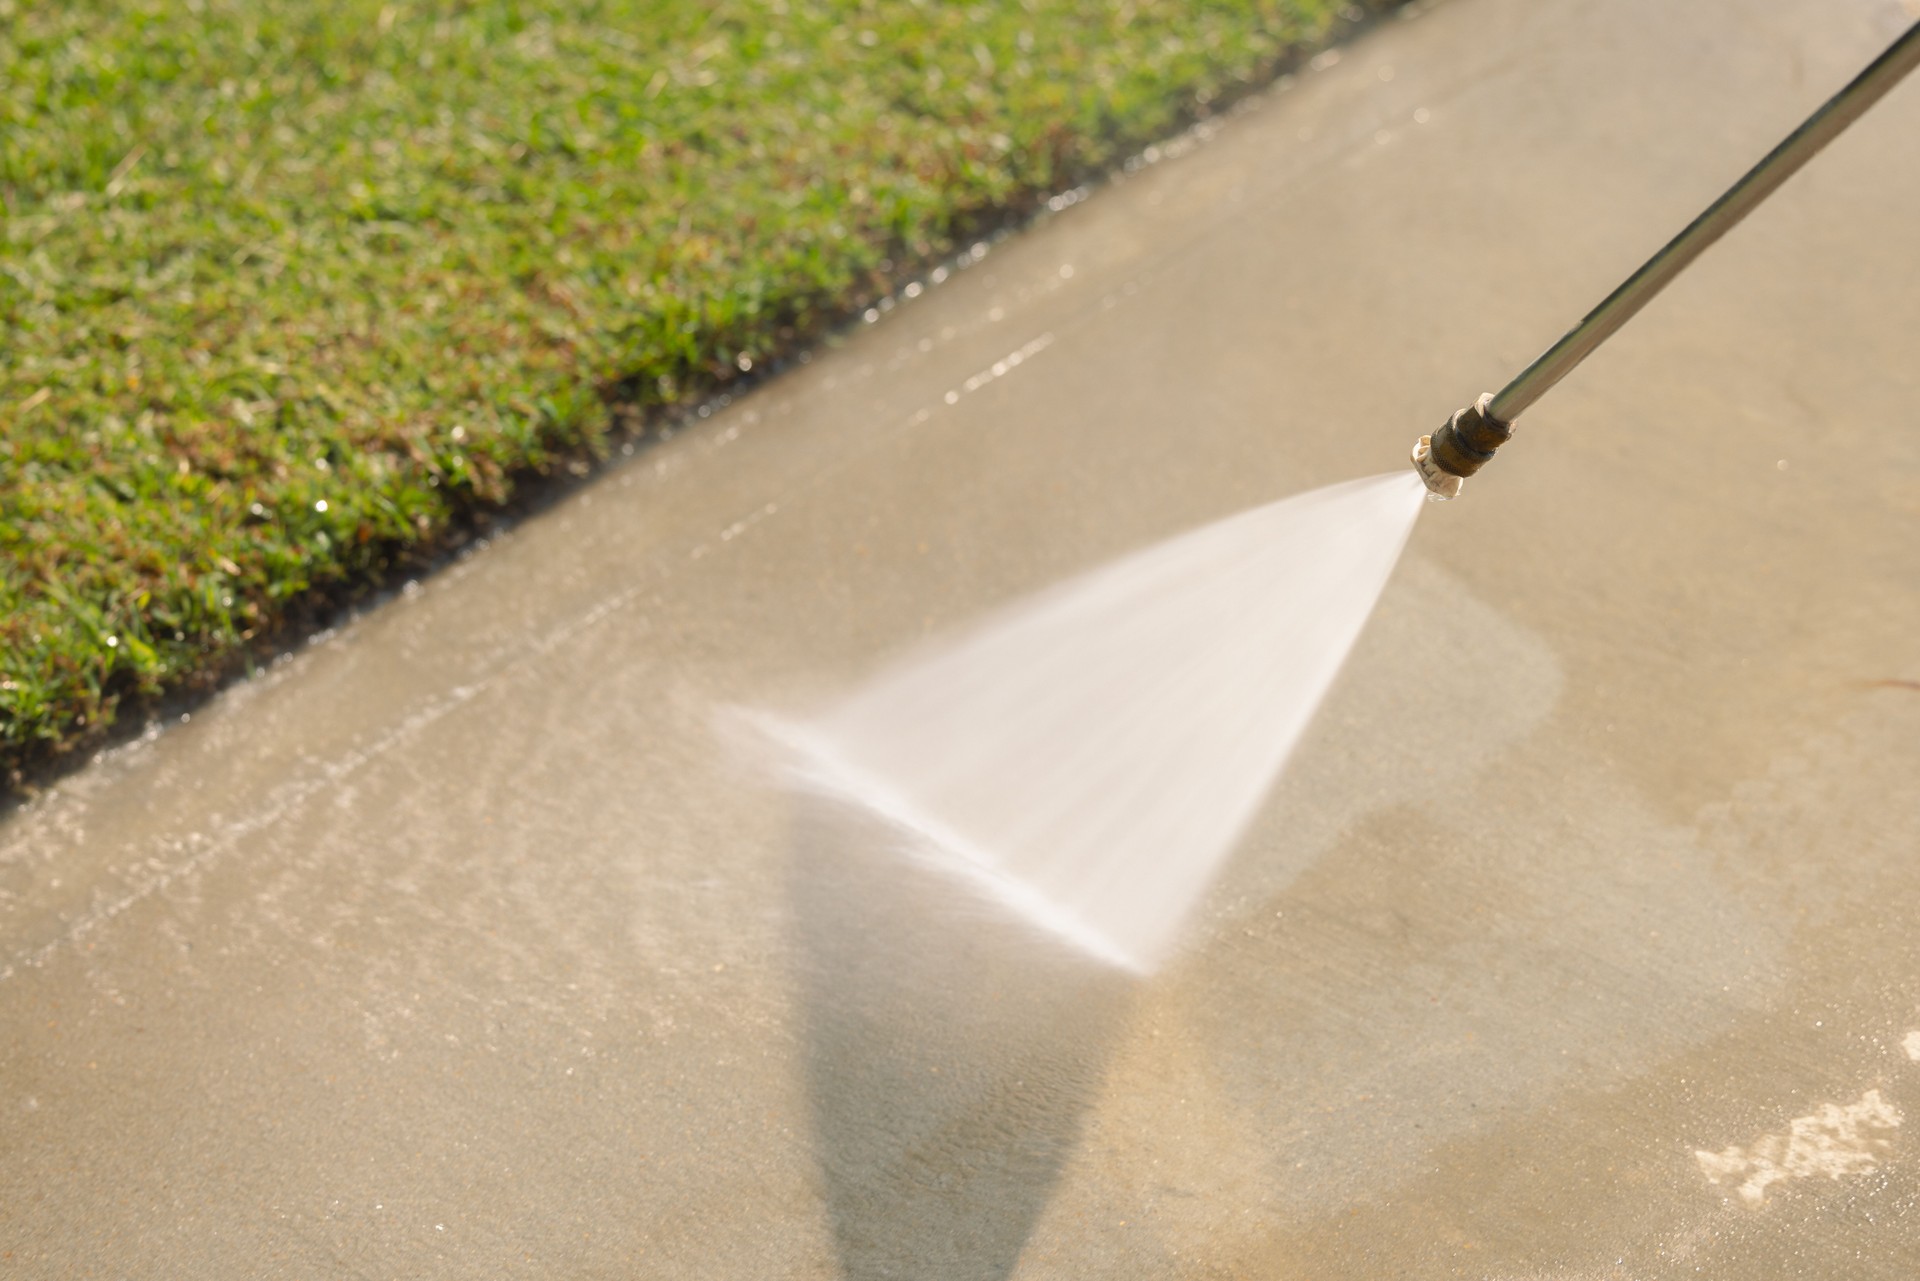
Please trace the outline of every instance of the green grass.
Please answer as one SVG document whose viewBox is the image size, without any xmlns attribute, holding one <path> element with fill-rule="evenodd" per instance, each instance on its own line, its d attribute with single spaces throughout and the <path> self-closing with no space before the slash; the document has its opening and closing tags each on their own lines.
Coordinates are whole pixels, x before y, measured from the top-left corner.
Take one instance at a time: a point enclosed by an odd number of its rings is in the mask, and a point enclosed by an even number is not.
<svg viewBox="0 0 1920 1281">
<path fill-rule="evenodd" d="M 802 343 L 982 225 L 1095 172 L 1327 35 L 1338 18 L 1327 0 L 1045 0 L 970 6 L 900 0 L 583 0 L 567 6 L 496 0 L 0 0 L 0 776 L 15 776 L 100 733 L 123 703 L 218 676 L 317 598 L 332 598 L 443 542 L 461 516 L 507 501 L 517 480 L 598 452 L 621 423 L 711 392 Z"/>
</svg>

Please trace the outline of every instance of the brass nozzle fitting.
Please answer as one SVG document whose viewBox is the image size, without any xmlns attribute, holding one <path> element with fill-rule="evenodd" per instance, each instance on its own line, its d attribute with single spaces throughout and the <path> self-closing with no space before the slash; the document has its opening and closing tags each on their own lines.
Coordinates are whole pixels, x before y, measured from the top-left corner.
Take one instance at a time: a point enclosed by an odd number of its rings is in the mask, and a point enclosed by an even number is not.
<svg viewBox="0 0 1920 1281">
<path fill-rule="evenodd" d="M 1448 422 L 1430 436 L 1422 436 L 1412 451 L 1412 463 L 1434 499 L 1443 500 L 1458 496 L 1465 480 L 1492 458 L 1494 451 L 1512 437 L 1513 426 L 1494 417 L 1490 411 L 1492 393 L 1481 394 L 1473 406 L 1455 412 Z"/>
</svg>

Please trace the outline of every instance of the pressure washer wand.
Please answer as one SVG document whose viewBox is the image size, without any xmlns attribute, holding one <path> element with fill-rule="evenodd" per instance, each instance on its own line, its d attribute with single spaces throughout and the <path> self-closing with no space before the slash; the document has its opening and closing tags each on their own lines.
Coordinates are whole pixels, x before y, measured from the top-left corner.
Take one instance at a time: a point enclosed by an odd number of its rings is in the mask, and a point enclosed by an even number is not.
<svg viewBox="0 0 1920 1281">
<path fill-rule="evenodd" d="M 1411 459 L 1434 500 L 1456 498 L 1464 483 L 1512 436 L 1514 420 L 1624 324 L 1693 261 L 1920 63 L 1920 23 L 1914 24 L 1877 59 L 1823 105 L 1569 331 L 1497 394 L 1483 394 L 1474 405 L 1456 412 L 1438 431 L 1417 441 Z"/>
</svg>

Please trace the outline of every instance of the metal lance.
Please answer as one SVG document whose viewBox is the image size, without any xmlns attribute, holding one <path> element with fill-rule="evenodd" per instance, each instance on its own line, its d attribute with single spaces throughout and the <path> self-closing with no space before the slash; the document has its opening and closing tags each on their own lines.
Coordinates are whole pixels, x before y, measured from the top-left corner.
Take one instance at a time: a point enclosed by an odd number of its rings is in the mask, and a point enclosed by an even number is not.
<svg viewBox="0 0 1920 1281">
<path fill-rule="evenodd" d="M 1512 435 L 1515 420 L 1661 291 L 1678 274 L 1920 63 L 1920 23 L 1914 24 L 1878 58 L 1824 104 L 1570 330 L 1498 393 L 1482 395 L 1472 406 L 1458 411 L 1431 436 L 1422 436 L 1413 448 L 1412 461 L 1434 500 L 1457 497 L 1466 478 L 1477 472 Z"/>
</svg>

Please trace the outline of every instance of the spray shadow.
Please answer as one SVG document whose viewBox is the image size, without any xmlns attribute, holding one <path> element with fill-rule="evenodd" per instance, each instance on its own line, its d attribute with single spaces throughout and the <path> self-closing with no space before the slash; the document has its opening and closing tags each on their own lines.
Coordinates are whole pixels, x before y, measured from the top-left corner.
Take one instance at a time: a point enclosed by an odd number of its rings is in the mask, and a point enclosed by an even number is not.
<svg viewBox="0 0 1920 1281">
<path fill-rule="evenodd" d="M 1134 980 L 1040 933 L 911 855 L 907 836 L 868 813 L 830 798 L 797 793 L 790 872 L 807 1074 L 825 1196 L 843 1273 L 851 1281 L 994 1281 L 1009 1275 L 1079 1134 L 1083 1114 L 1098 1089 Z"/>
</svg>

